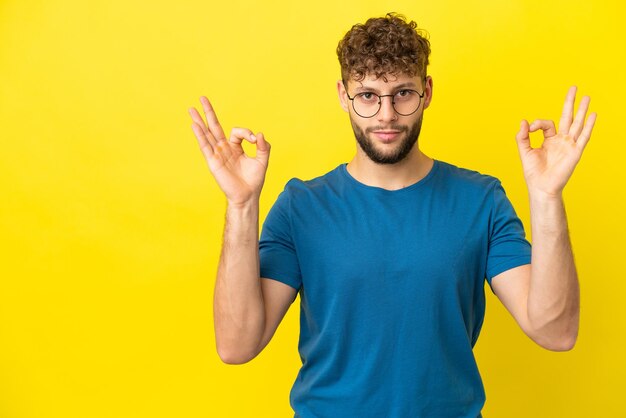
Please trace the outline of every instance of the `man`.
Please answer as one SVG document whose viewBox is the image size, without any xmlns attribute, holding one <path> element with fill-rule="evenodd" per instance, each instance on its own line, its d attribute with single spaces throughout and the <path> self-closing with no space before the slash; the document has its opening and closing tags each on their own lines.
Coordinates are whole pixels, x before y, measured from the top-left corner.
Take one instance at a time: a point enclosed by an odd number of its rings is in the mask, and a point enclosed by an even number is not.
<svg viewBox="0 0 626 418">
<path fill-rule="evenodd" d="M 432 100 L 433 82 L 427 71 L 430 42 L 401 16 L 390 14 L 353 27 L 340 42 L 337 50 L 343 79 L 336 84 L 341 105 L 348 114 L 357 140 L 357 152 L 352 161 L 310 181 L 290 180 L 267 216 L 259 243 L 258 236 L 259 199 L 271 149 L 263 134 L 236 127 L 227 139 L 207 98 L 201 97 L 207 124 L 195 109 L 190 109 L 194 131 L 212 173 L 228 200 L 224 240 L 215 289 L 214 310 L 217 351 L 224 362 L 235 364 L 250 361 L 267 345 L 298 291 L 301 299 L 301 327 L 299 350 L 303 362 L 289 399 L 297 417 L 479 417 L 486 398 L 472 350 L 482 326 L 485 309 L 484 279 L 530 338 L 551 351 L 571 350 L 577 338 L 579 315 L 579 288 L 568 235 L 562 192 L 590 137 L 596 116 L 592 113 L 585 123 L 590 98 L 584 97 L 574 117 L 575 87 L 568 92 L 558 130 L 550 120 L 523 121 L 516 137 L 530 198 L 533 247 L 525 238 L 523 228 L 498 179 L 432 159 L 419 150 L 418 139 L 424 111 Z M 544 140 L 542 148 L 530 148 L 529 132 L 543 130 Z M 256 144 L 256 158 L 243 154 L 242 140 Z"/>
</svg>

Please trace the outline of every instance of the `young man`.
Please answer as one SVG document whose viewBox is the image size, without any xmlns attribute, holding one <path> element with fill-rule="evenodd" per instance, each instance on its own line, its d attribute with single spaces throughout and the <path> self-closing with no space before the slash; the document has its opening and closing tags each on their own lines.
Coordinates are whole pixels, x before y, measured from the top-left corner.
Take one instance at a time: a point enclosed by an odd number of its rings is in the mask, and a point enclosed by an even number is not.
<svg viewBox="0 0 626 418">
<path fill-rule="evenodd" d="M 357 152 L 353 160 L 312 181 L 290 180 L 267 216 L 259 243 L 258 236 L 259 199 L 269 159 L 270 146 L 262 134 L 236 127 L 227 139 L 207 98 L 201 98 L 207 122 L 192 108 L 192 126 L 211 171 L 228 200 L 224 240 L 215 289 L 214 310 L 217 351 L 224 362 L 236 364 L 250 361 L 267 345 L 298 291 L 301 299 L 301 328 L 299 350 L 303 363 L 289 397 L 297 417 L 480 417 L 486 397 L 472 351 L 482 326 L 485 310 L 484 279 L 530 338 L 550 351 L 570 350 L 576 342 L 579 318 L 579 290 L 561 194 L 591 134 L 596 114 L 585 120 L 590 98 L 584 97 L 574 117 L 575 87 L 568 92 L 558 132 L 551 121 L 522 122 L 517 140 L 530 198 L 533 247 L 526 240 L 523 228 L 498 179 L 429 158 L 419 150 L 418 140 L 423 114 L 433 98 L 433 82 L 426 72 L 430 50 L 429 42 L 401 16 L 390 14 L 353 27 L 340 42 L 337 50 L 343 79 L 336 84 L 341 105 L 348 114 L 357 140 Z M 529 132 L 542 130 L 545 138 L 541 148 L 530 147 Z M 246 157 L 241 146 L 243 139 L 256 144 L 256 158 Z"/>
</svg>

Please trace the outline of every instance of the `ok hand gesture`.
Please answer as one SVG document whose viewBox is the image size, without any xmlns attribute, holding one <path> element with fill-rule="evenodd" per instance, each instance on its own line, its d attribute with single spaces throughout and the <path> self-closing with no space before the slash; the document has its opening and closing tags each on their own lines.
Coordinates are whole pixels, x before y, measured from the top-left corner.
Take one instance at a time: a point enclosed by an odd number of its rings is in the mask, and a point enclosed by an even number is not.
<svg viewBox="0 0 626 418">
<path fill-rule="evenodd" d="M 262 133 L 255 135 L 247 128 L 233 128 L 229 139 L 227 140 L 215 113 L 210 103 L 203 95 L 200 99 L 206 118 L 206 125 L 196 108 L 190 108 L 189 112 L 193 121 L 192 128 L 212 174 L 215 178 L 219 186 L 226 196 L 229 203 L 239 205 L 259 198 L 267 170 L 270 150 L 270 145 L 265 139 Z M 244 139 L 256 145 L 256 157 L 250 157 L 245 154 L 241 144 Z"/>
<path fill-rule="evenodd" d="M 557 132 L 553 120 L 535 120 L 530 126 L 527 121 L 523 120 L 516 138 L 529 193 L 542 193 L 548 196 L 559 196 L 573 172 L 591 135 L 596 118 L 596 113 L 591 113 L 585 122 L 590 99 L 587 95 L 582 98 L 575 119 L 573 115 L 576 87 L 571 87 L 568 92 Z M 539 130 L 543 131 L 544 139 L 541 148 L 531 148 L 529 134 Z"/>
</svg>

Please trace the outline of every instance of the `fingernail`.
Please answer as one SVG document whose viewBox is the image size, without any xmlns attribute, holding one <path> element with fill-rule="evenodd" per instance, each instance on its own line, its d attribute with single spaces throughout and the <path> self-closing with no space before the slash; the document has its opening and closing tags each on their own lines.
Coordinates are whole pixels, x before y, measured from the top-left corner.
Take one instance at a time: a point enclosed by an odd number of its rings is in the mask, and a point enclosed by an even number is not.
<svg viewBox="0 0 626 418">
<path fill-rule="evenodd" d="M 254 134 L 251 134 L 250 136 L 252 141 L 256 141 L 256 138 Z"/>
</svg>

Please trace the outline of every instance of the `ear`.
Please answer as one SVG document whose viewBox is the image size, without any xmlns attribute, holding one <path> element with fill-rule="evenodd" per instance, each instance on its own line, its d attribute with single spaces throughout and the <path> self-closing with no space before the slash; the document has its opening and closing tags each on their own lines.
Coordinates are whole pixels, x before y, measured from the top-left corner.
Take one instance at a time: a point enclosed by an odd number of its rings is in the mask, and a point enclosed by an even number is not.
<svg viewBox="0 0 626 418">
<path fill-rule="evenodd" d="M 337 83 L 337 90 L 341 106 L 345 112 L 349 112 L 348 103 L 349 99 L 348 99 L 344 84 L 343 84 L 342 80 L 338 80 Z"/>
<path fill-rule="evenodd" d="M 428 108 L 430 104 L 432 99 L 433 89 L 433 82 L 432 77 L 428 76 L 427 76 L 425 81 L 424 88 L 424 109 Z"/>
</svg>

